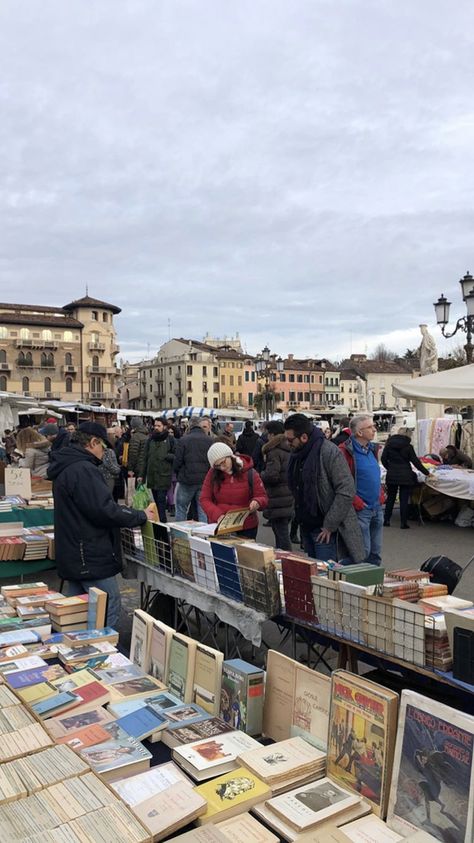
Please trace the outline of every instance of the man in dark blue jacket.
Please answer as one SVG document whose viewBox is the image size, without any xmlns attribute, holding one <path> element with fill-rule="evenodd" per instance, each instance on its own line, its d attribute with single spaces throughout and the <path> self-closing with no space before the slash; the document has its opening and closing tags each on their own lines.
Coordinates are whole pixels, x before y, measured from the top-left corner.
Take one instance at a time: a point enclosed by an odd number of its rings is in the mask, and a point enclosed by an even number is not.
<svg viewBox="0 0 474 843">
<path fill-rule="evenodd" d="M 133 528 L 144 524 L 153 514 L 150 509 L 143 511 L 135 510 L 116 504 L 99 467 L 106 445 L 106 429 L 97 423 L 84 422 L 72 437 L 70 446 L 54 452 L 51 456 L 47 477 L 53 481 L 53 492 L 55 507 L 55 546 L 58 575 L 67 581 L 67 593 L 72 596 L 86 592 L 93 586 L 108 592 L 107 625 L 117 629 L 120 615 L 120 591 L 115 575 L 121 571 L 122 565 L 119 527 Z"/>
<path fill-rule="evenodd" d="M 207 453 L 214 440 L 201 428 L 199 419 L 191 418 L 189 425 L 189 430 L 176 444 L 173 469 L 178 481 L 178 486 L 176 492 L 176 521 L 186 520 L 190 505 L 195 504 L 197 508 L 198 520 L 207 523 L 206 516 L 199 503 L 199 498 L 204 479 L 209 469 L 209 464 L 207 458 Z"/>
</svg>

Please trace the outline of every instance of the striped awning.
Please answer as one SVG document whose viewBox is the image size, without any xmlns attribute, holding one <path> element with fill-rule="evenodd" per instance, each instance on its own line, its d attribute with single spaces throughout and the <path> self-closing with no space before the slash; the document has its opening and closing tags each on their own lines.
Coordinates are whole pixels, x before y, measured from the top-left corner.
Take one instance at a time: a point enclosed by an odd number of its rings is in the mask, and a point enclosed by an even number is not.
<svg viewBox="0 0 474 843">
<path fill-rule="evenodd" d="M 195 417 L 207 417 L 214 418 L 217 414 L 214 409 L 198 407 L 191 407 L 188 406 L 164 412 L 164 416 L 169 419 L 169 418 L 186 417 L 184 418 Z"/>
</svg>

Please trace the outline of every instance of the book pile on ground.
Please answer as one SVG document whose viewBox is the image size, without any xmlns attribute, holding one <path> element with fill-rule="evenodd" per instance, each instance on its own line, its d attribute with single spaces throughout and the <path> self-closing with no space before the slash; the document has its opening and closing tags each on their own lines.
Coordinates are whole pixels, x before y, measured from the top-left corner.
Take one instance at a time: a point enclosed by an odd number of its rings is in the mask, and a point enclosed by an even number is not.
<svg viewBox="0 0 474 843">
<path fill-rule="evenodd" d="M 473 808 L 474 786 L 473 752 L 474 732 L 474 718 L 414 692 L 403 690 L 401 696 L 400 713 L 387 822 L 391 828 L 411 841 L 414 833 L 421 829 L 431 834 L 438 840 L 450 840 L 468 843 L 474 839 L 474 819 Z"/>
<path fill-rule="evenodd" d="M 345 671 L 333 671 L 332 678 L 327 773 L 336 783 L 365 797 L 372 806 L 374 813 L 384 818 L 386 814 L 395 740 L 398 703 L 397 694 L 375 683 Z"/>
<path fill-rule="evenodd" d="M 275 741 L 281 741 L 291 737 L 300 736 L 317 748 L 326 751 L 327 747 L 331 683 L 329 677 L 307 667 L 274 650 L 270 650 L 267 655 L 267 664 L 263 719 L 263 734 Z"/>
<path fill-rule="evenodd" d="M 47 558 L 48 546 L 48 538 L 40 531 L 36 530 L 33 528 L 24 528 L 21 534 L 21 538 L 25 546 L 23 558 L 24 562 L 43 559 Z"/>
<path fill-rule="evenodd" d="M 45 608 L 50 614 L 52 626 L 55 631 L 64 633 L 70 631 L 75 631 L 87 628 L 88 593 L 72 597 L 63 597 L 51 600 L 45 603 Z"/>
<path fill-rule="evenodd" d="M 230 772 L 197 786 L 194 790 L 207 801 L 207 810 L 197 821 L 197 825 L 204 825 L 208 823 L 217 823 L 241 813 L 249 810 L 258 804 L 271 797 L 271 790 L 266 784 L 244 767 L 240 767 Z"/>
<path fill-rule="evenodd" d="M 111 781 L 149 769 L 152 755 L 142 744 L 133 737 L 128 736 L 119 740 L 112 740 L 83 749 L 80 754 L 93 770 L 98 773 L 107 781 Z"/>
<path fill-rule="evenodd" d="M 240 731 L 233 731 L 214 738 L 207 738 L 177 747 L 172 750 L 172 758 L 178 764 L 197 781 L 203 781 L 230 771 L 238 767 L 237 758 L 248 751 L 260 749 L 261 745 L 253 738 Z"/>
</svg>

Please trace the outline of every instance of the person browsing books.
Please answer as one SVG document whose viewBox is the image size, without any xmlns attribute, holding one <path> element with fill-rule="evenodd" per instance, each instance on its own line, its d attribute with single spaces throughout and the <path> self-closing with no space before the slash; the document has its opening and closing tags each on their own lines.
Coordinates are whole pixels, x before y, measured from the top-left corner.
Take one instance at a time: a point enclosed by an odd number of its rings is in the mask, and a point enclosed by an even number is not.
<svg viewBox="0 0 474 843">
<path fill-rule="evenodd" d="M 241 509 L 249 509 L 250 513 L 244 524 L 244 529 L 238 534 L 251 538 L 256 538 L 258 527 L 258 520 L 257 511 L 264 508 L 269 504 L 263 483 L 259 475 L 253 468 L 252 459 L 246 455 L 236 456 L 229 445 L 222 442 L 217 442 L 209 448 L 207 456 L 211 467 L 204 480 L 200 500 L 200 504 L 210 523 L 216 522 L 223 515 L 232 510 Z"/>
<path fill-rule="evenodd" d="M 107 626 L 117 629 L 120 615 L 120 592 L 116 577 L 122 567 L 119 527 L 138 527 L 153 517 L 153 509 L 135 510 L 116 503 L 99 468 L 105 447 L 106 430 L 100 425 L 93 422 L 82 423 L 72 437 L 70 446 L 53 453 L 48 469 L 48 478 L 53 481 L 53 493 L 55 509 L 55 531 L 56 563 L 58 575 L 67 581 L 67 595 L 72 596 L 87 592 L 93 586 L 108 593 Z"/>
</svg>

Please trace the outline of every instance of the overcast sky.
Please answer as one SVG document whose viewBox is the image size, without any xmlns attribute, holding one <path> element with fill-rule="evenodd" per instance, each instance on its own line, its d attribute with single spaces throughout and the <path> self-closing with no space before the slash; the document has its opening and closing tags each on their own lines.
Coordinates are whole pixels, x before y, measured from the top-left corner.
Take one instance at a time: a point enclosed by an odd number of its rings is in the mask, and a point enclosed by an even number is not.
<svg viewBox="0 0 474 843">
<path fill-rule="evenodd" d="M 420 343 L 419 322 L 428 322 L 442 354 L 449 348 L 435 324 L 432 304 L 442 291 L 453 301 L 452 316 L 465 313 L 457 282 L 468 268 L 474 273 L 474 6 L 469 0 L 247 0 L 2 0 L 0 7 L 0 276 L 3 301 L 59 305 L 86 293 L 124 308 L 116 323 L 123 357 L 134 360 L 153 352 L 171 335 L 202 338 L 207 331 L 222 337 L 239 331 L 246 350 L 255 353 L 267 342 L 275 353 L 338 358 L 372 349 L 381 341 L 401 352 Z"/>
</svg>

